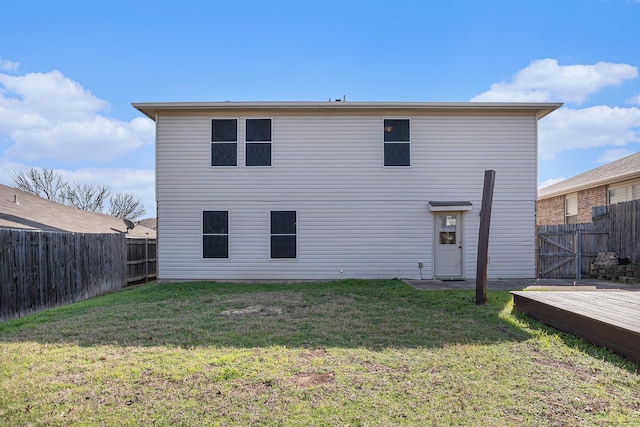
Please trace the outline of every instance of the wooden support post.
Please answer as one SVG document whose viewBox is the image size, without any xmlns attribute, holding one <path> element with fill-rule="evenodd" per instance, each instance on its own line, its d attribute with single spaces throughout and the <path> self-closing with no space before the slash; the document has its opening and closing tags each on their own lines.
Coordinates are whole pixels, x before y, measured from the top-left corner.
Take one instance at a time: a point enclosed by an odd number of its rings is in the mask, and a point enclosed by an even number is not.
<svg viewBox="0 0 640 427">
<path fill-rule="evenodd" d="M 495 180 L 495 170 L 486 170 L 484 176 L 484 182 L 482 200 L 480 215 L 480 224 L 478 241 L 477 262 L 476 285 L 476 305 L 481 305 L 486 303 L 486 284 L 488 257 L 488 248 L 493 192 Z"/>
</svg>

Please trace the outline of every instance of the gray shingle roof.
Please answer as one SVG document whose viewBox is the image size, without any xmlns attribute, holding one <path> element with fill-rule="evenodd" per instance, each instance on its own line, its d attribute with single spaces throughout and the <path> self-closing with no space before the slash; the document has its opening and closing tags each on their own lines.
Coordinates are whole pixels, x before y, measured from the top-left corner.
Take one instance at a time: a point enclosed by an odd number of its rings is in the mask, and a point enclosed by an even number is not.
<svg viewBox="0 0 640 427">
<path fill-rule="evenodd" d="M 567 179 L 550 186 L 542 188 L 538 192 L 538 200 L 544 199 L 585 189 L 613 183 L 635 178 L 640 176 L 640 152 L 618 160 Z"/>
<path fill-rule="evenodd" d="M 0 184 L 0 228 L 30 229 L 35 230 L 86 233 L 119 233 L 127 231 L 124 222 L 120 219 L 103 214 L 87 212 L 55 202 L 41 198 L 5 185 Z M 133 230 L 129 230 L 127 237 L 156 238 L 156 231 L 138 224 Z"/>
</svg>

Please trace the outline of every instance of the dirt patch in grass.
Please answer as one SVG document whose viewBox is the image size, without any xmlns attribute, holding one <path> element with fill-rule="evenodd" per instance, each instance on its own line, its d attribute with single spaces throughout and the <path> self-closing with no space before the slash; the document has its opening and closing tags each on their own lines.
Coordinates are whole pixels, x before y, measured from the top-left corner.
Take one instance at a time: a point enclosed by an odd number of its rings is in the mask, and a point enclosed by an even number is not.
<svg viewBox="0 0 640 427">
<path fill-rule="evenodd" d="M 223 305 L 229 307 L 218 314 L 224 317 L 249 317 L 291 315 L 294 312 L 308 308 L 309 304 L 304 304 L 303 300 L 304 294 L 299 292 L 254 292 L 230 296 L 220 302 Z"/>
<path fill-rule="evenodd" d="M 392 374 L 396 373 L 403 374 L 408 374 L 410 369 L 405 366 L 401 366 L 394 368 L 377 363 L 369 361 L 362 363 L 363 368 L 365 368 L 369 373 L 382 374 Z"/>
<path fill-rule="evenodd" d="M 295 384 L 300 387 L 309 387 L 327 384 L 331 384 L 335 382 L 334 374 L 303 373 L 295 374 L 294 380 Z"/>
<path fill-rule="evenodd" d="M 263 316 L 274 316 L 281 315 L 284 310 L 280 307 L 266 307 L 258 305 L 254 305 L 245 308 L 231 309 L 224 310 L 218 314 L 221 316 L 228 317 L 240 317 Z"/>
<path fill-rule="evenodd" d="M 542 365 L 550 367 L 554 369 L 562 369 L 568 371 L 573 375 L 577 376 L 583 380 L 586 380 L 592 377 L 593 373 L 587 369 L 574 365 L 570 362 L 561 360 L 541 359 L 537 359 L 536 362 Z"/>
<path fill-rule="evenodd" d="M 319 358 L 323 358 L 327 356 L 327 353 L 325 349 L 315 349 L 317 350 L 305 351 L 301 352 L 298 356 L 300 359 L 307 360 L 307 361 Z"/>
</svg>

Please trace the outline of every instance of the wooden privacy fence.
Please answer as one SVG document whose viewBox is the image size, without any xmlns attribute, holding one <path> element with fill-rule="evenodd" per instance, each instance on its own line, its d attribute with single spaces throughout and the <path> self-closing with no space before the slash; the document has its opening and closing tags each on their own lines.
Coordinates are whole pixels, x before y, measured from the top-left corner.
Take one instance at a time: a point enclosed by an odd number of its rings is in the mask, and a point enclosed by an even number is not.
<svg viewBox="0 0 640 427">
<path fill-rule="evenodd" d="M 598 252 L 607 251 L 609 236 L 608 231 L 600 229 L 594 224 L 588 223 L 586 224 L 571 224 L 538 226 L 538 276 L 546 278 L 573 278 L 580 279 L 584 275 L 589 274 L 591 263 L 595 261 Z"/>
<path fill-rule="evenodd" d="M 593 209 L 593 222 L 580 224 L 542 225 L 537 227 L 538 261 L 538 276 L 548 278 L 574 278 L 579 279 L 590 273 L 590 265 L 595 259 L 598 252 L 615 252 L 624 258 L 628 257 L 632 262 L 640 263 L 640 200 L 636 200 Z"/>
<path fill-rule="evenodd" d="M 86 299 L 123 287 L 126 282 L 126 244 L 124 234 L 98 234 L 47 232 L 24 230 L 0 229 L 0 321 L 23 316 L 45 308 L 59 306 Z"/>
<path fill-rule="evenodd" d="M 145 282 L 157 277 L 157 263 L 156 250 L 157 246 L 156 239 L 129 238 L 127 241 L 127 283 Z"/>
<path fill-rule="evenodd" d="M 23 316 L 43 309 L 67 304 L 83 300 L 121 288 L 130 283 L 150 280 L 157 276 L 156 239 L 127 239 L 124 234 L 92 234 L 0 229 L 0 321 Z"/>
<path fill-rule="evenodd" d="M 629 258 L 633 262 L 640 264 L 640 199 L 611 205 L 608 208 L 608 217 L 604 216 L 600 221 L 608 222 L 610 235 L 610 251 L 618 253 L 620 257 Z"/>
</svg>

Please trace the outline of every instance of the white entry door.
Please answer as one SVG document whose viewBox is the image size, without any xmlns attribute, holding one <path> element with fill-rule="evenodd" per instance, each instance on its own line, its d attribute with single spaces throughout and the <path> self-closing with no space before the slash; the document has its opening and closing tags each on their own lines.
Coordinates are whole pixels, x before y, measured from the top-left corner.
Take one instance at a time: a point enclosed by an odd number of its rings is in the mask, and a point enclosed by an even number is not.
<svg viewBox="0 0 640 427">
<path fill-rule="evenodd" d="M 462 278 L 462 245 L 461 226 L 462 214 L 459 212 L 440 212 L 436 214 L 435 233 L 435 268 L 434 275 L 438 278 Z"/>
</svg>

